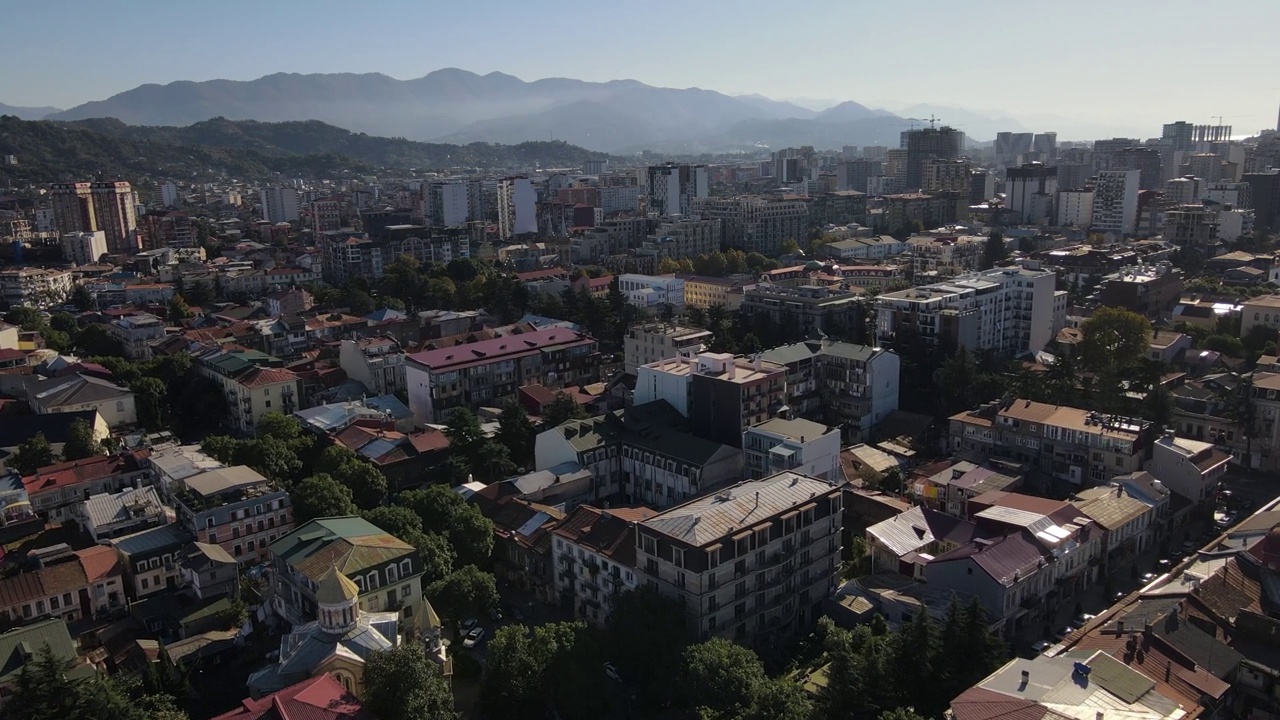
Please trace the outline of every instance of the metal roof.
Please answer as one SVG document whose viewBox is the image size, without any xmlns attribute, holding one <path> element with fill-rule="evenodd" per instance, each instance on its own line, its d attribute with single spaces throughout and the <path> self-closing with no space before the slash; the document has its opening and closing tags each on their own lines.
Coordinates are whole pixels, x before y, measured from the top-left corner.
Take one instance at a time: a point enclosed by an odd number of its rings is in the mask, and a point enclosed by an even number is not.
<svg viewBox="0 0 1280 720">
<path fill-rule="evenodd" d="M 764 479 L 743 482 L 709 496 L 698 498 L 671 508 L 641 523 L 644 527 L 694 546 L 703 546 L 740 530 L 749 528 L 808 502 L 818 496 L 838 491 L 838 486 L 804 475 L 787 471 Z"/>
</svg>

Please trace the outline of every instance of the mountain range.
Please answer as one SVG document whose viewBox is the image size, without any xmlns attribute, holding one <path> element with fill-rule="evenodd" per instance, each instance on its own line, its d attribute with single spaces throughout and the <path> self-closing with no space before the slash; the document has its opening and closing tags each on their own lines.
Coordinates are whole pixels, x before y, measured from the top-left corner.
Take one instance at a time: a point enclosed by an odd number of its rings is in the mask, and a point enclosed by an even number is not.
<svg viewBox="0 0 1280 720">
<path fill-rule="evenodd" d="M 215 117 L 272 122 L 312 119 L 372 135 L 448 143 L 492 142 L 510 144 L 534 140 L 561 140 L 600 152 L 629 153 L 645 150 L 670 153 L 725 152 L 804 144 L 833 149 L 848 144 L 897 144 L 899 132 L 909 127 L 909 121 L 886 111 L 868 108 L 855 102 L 843 102 L 820 112 L 756 95 L 734 96 L 698 88 L 679 89 L 655 87 L 633 80 L 590 82 L 559 77 L 527 82 L 498 71 L 484 75 L 449 67 L 412 80 L 399 80 L 380 74 L 274 74 L 250 81 L 217 80 L 144 85 L 113 96 L 41 116 L 54 121 L 113 117 L 129 125 L 186 126 Z"/>
<path fill-rule="evenodd" d="M 46 182 L 52 179 L 82 179 L 88 177 L 118 177 L 132 180 L 147 176 L 170 177 L 263 177 L 273 173 L 303 174 L 342 171 L 370 173 L 382 167 L 402 169 L 438 169 L 454 167 L 509 168 L 540 164 L 556 167 L 579 167 L 584 160 L 603 157 L 598 153 L 557 141 L 535 141 L 511 145 L 476 143 L 465 145 L 423 143 L 399 138 L 387 138 L 355 133 L 318 121 L 264 122 L 215 118 L 180 127 L 128 125 L 114 117 L 71 121 L 27 121 L 11 116 L 0 118 L 0 155 L 16 155 L 18 165 L 0 164 L 0 180 Z"/>
</svg>

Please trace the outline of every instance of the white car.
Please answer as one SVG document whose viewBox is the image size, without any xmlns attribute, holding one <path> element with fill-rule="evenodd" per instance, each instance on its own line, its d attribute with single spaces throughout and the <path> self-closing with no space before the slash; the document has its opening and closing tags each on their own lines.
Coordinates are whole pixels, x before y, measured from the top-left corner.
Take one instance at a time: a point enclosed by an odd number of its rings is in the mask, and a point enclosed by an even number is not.
<svg viewBox="0 0 1280 720">
<path fill-rule="evenodd" d="M 474 648 L 482 639 L 485 633 L 484 628 L 478 626 L 471 629 L 467 634 L 463 643 L 463 647 L 469 649 Z"/>
<path fill-rule="evenodd" d="M 621 682 L 621 677 L 619 672 L 616 667 L 611 662 L 607 662 L 603 665 L 605 673 L 608 678 L 616 682 Z"/>
</svg>

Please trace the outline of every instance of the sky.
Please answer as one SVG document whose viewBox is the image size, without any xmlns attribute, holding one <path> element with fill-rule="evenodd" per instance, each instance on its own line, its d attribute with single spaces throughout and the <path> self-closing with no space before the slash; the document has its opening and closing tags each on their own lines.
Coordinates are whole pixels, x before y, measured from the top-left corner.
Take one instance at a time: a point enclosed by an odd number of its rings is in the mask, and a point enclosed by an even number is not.
<svg viewBox="0 0 1280 720">
<path fill-rule="evenodd" d="M 1157 136 L 1161 123 L 1181 120 L 1208 124 L 1218 114 L 1240 134 L 1276 126 L 1280 94 L 1279 1 L 1099 0 L 1050 1 L 824 0 L 664 0 L 552 3 L 541 0 L 380 0 L 369 4 L 341 0 L 221 0 L 211 3 L 140 0 L 0 0 L 0 16 L 5 17 L 5 69 L 0 74 L 0 102 L 12 105 L 70 107 L 149 83 L 216 79 L 248 80 L 272 73 L 378 72 L 406 80 L 445 67 L 504 72 L 527 80 L 563 76 L 595 81 L 629 78 L 653 85 L 821 101 L 848 100 L 895 111 L 918 104 L 972 109 L 1041 124 L 1058 122 L 1059 138 L 1070 137 L 1071 125 Z"/>
</svg>

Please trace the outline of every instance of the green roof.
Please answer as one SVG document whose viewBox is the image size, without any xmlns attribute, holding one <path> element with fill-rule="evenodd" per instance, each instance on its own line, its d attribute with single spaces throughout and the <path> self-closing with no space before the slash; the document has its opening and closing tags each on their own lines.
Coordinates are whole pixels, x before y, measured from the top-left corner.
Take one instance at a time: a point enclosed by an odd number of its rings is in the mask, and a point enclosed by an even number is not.
<svg viewBox="0 0 1280 720">
<path fill-rule="evenodd" d="M 47 644 L 56 658 L 66 661 L 74 661 L 77 657 L 77 651 L 64 621 L 60 619 L 50 619 L 11 630 L 0 634 L 0 660 L 3 664 L 0 668 L 0 684 L 6 684 L 15 680 L 29 660 L 38 655 Z"/>
<path fill-rule="evenodd" d="M 342 574 L 350 576 L 371 567 L 379 566 L 390 560 L 414 554 L 413 547 L 358 516 L 313 519 L 269 545 L 269 551 L 317 582 L 334 564 Z"/>
<path fill-rule="evenodd" d="M 781 346 L 762 352 L 759 357 L 765 361 L 784 365 L 819 356 L 826 355 L 864 361 L 875 355 L 880 349 L 871 346 L 828 340 L 808 340 L 802 342 Z"/>
</svg>

